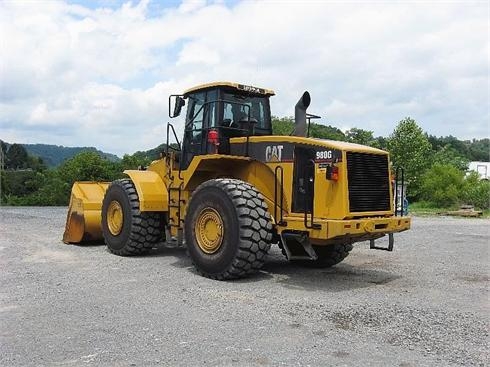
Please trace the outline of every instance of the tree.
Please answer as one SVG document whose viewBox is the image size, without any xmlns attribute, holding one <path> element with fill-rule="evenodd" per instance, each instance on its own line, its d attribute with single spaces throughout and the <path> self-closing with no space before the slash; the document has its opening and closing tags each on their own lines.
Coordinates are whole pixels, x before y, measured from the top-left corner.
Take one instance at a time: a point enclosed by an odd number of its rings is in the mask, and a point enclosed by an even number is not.
<svg viewBox="0 0 490 367">
<path fill-rule="evenodd" d="M 407 195 L 413 199 L 418 197 L 420 193 L 420 176 L 431 166 L 431 145 L 427 137 L 422 130 L 412 118 L 408 117 L 399 122 L 389 139 L 388 146 L 392 161 L 395 167 L 403 167 L 405 170 L 405 176 L 408 186 Z"/>
<path fill-rule="evenodd" d="M 375 137 L 372 143 L 371 146 L 382 150 L 388 150 L 388 139 L 382 136 Z"/>
<path fill-rule="evenodd" d="M 97 153 L 91 151 L 87 151 L 78 154 L 65 162 L 59 167 L 58 172 L 60 178 L 71 185 L 76 181 L 111 181 L 119 176 L 119 172 L 118 165 L 103 158 Z"/>
<path fill-rule="evenodd" d="M 347 139 L 344 133 L 339 129 L 335 127 L 329 125 L 325 125 L 312 122 L 309 129 L 309 136 L 313 138 L 326 139 L 342 141 L 346 141 Z M 272 115 L 272 126 L 274 135 L 289 135 L 293 132 L 294 128 L 294 117 L 287 117 L 279 118 Z"/>
<path fill-rule="evenodd" d="M 6 155 L 6 167 L 10 169 L 14 169 L 14 170 L 27 168 L 28 164 L 28 154 L 25 148 L 20 144 L 12 144 L 9 148 Z"/>
<path fill-rule="evenodd" d="M 4 170 L 6 167 L 6 155 L 8 150 L 8 146 L 4 141 L 0 140 L 0 170 Z"/>
<path fill-rule="evenodd" d="M 287 117 L 279 118 L 275 116 L 272 116 L 272 124 L 273 134 L 276 135 L 290 135 L 294 128 L 294 121 L 293 117 Z"/>
<path fill-rule="evenodd" d="M 138 152 L 132 155 L 125 154 L 122 159 L 120 163 L 121 167 L 121 171 L 123 171 L 127 169 L 137 169 L 141 166 L 144 167 L 148 166 L 151 162 L 151 158 L 150 160 L 146 155 L 142 154 L 138 154 Z"/>
<path fill-rule="evenodd" d="M 464 178 L 463 186 L 461 192 L 461 197 L 462 201 L 466 204 L 470 204 L 474 206 L 479 209 L 490 209 L 490 180 L 482 180 L 477 172 L 472 172 Z"/>
<path fill-rule="evenodd" d="M 468 159 L 471 161 L 483 161 L 490 162 L 490 139 L 486 138 L 479 140 L 473 139 L 469 144 L 468 151 L 469 149 Z"/>
<path fill-rule="evenodd" d="M 420 198 L 434 205 L 440 207 L 449 207 L 458 203 L 462 189 L 464 173 L 452 165 L 448 164 L 435 163 L 432 167 L 421 176 L 421 183 L 420 187 L 421 191 Z"/>
<path fill-rule="evenodd" d="M 468 167 L 469 161 L 466 157 L 462 156 L 459 152 L 449 145 L 446 145 L 438 150 L 433 157 L 433 163 L 446 164 L 452 165 L 461 171 L 466 171 Z"/>
<path fill-rule="evenodd" d="M 311 123 L 310 128 L 310 137 L 322 139 L 325 139 L 341 141 L 347 141 L 345 134 L 339 129 L 335 127 L 329 125 L 325 125 L 313 123 Z"/>
<path fill-rule="evenodd" d="M 345 135 L 347 139 L 347 141 L 354 143 L 365 145 L 369 145 L 369 146 L 373 145 L 375 138 L 374 140 L 373 132 L 371 131 L 365 130 L 358 128 L 351 128 L 345 132 Z"/>
</svg>

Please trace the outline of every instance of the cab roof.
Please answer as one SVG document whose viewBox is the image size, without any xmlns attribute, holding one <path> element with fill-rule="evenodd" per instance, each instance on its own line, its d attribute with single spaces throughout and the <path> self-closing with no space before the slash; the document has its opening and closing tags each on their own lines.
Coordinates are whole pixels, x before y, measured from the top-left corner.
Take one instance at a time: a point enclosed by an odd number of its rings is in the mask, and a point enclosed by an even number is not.
<svg viewBox="0 0 490 367">
<path fill-rule="evenodd" d="M 245 91 L 253 94 L 271 96 L 275 95 L 275 92 L 273 90 L 246 85 L 238 83 L 232 82 L 220 81 L 222 82 L 213 82 L 200 85 L 187 89 L 184 93 L 184 97 L 193 92 L 207 89 L 212 88 L 226 87 L 235 89 L 242 92 Z"/>
</svg>

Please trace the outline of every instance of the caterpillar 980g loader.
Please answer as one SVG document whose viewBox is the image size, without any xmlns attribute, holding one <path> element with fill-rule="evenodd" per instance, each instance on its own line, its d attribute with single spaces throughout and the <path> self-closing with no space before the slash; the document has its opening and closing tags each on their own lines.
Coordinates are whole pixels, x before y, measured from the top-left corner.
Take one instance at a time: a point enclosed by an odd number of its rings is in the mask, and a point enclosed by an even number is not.
<svg viewBox="0 0 490 367">
<path fill-rule="evenodd" d="M 410 229 L 410 221 L 395 204 L 398 181 L 393 181 L 388 153 L 379 149 L 343 142 L 308 138 L 309 120 L 318 116 L 305 113 L 311 98 L 306 91 L 295 106 L 295 128 L 291 136 L 273 136 L 269 100 L 275 93 L 271 90 L 227 82 L 216 82 L 189 89 L 182 95 L 169 96 L 169 117 L 177 117 L 187 104 L 183 141 L 181 145 L 172 125 L 167 124 L 167 151 L 145 169 L 125 171 L 127 178 L 108 183 L 94 182 L 76 182 L 73 187 L 64 239 L 67 244 L 103 238 L 112 253 L 125 256 L 142 254 L 170 236 L 186 246 L 197 271 L 207 277 L 220 280 L 244 277 L 261 269 L 271 244 L 277 243 L 288 260 L 321 267 L 332 266 L 342 261 L 350 252 L 354 242 L 371 240 L 371 248 L 379 248 L 374 241 L 385 235 L 389 236 L 388 246 L 382 249 L 393 250 L 393 233 Z M 169 144 L 170 134 L 178 144 Z"/>
</svg>

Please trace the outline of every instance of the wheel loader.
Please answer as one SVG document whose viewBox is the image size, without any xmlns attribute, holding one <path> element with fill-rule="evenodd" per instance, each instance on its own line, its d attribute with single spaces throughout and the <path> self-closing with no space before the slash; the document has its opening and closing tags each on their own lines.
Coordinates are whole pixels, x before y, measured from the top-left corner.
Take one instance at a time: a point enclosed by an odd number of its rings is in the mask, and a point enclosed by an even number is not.
<svg viewBox="0 0 490 367">
<path fill-rule="evenodd" d="M 193 87 L 182 94 L 169 96 L 169 118 L 178 117 L 186 106 L 183 137 L 181 143 L 172 124 L 167 125 L 166 150 L 146 168 L 124 171 L 126 178 L 110 182 L 77 182 L 73 185 L 63 242 L 78 243 L 103 239 L 111 253 L 123 256 L 144 254 L 163 241 L 175 241 L 186 248 L 198 273 L 213 279 L 222 280 L 241 278 L 258 271 L 263 265 L 271 245 L 278 245 L 288 260 L 316 267 L 330 267 L 344 260 L 356 242 L 369 240 L 371 248 L 392 251 L 394 241 L 393 234 L 410 228 L 411 220 L 396 207 L 398 187 L 403 187 L 399 173 L 395 179 L 387 152 L 367 146 L 337 141 L 309 138 L 310 120 L 319 117 L 306 112 L 311 102 L 310 93 L 304 92 L 295 107 L 295 127 L 289 136 L 273 136 L 269 100 L 274 94 L 273 90 L 229 82 L 216 82 Z M 389 239 L 386 247 L 379 247 L 374 241 L 387 234 Z"/>
</svg>

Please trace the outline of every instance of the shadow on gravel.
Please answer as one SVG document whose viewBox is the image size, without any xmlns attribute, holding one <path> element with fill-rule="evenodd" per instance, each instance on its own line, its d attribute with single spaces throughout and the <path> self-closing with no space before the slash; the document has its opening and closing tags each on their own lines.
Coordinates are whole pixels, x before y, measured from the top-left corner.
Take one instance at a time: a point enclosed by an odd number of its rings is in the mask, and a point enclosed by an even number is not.
<svg viewBox="0 0 490 367">
<path fill-rule="evenodd" d="M 88 241 L 80 243 L 72 243 L 66 244 L 66 245 L 78 247 L 82 248 L 85 247 L 89 247 L 104 246 L 105 244 L 103 240 L 98 240 L 96 241 Z M 62 241 L 60 242 L 63 244 L 64 244 Z"/>
<path fill-rule="evenodd" d="M 286 288 L 313 291 L 325 290 L 331 292 L 337 292 L 360 288 L 372 287 L 386 284 L 401 277 L 400 275 L 386 271 L 376 269 L 362 265 L 354 266 L 344 263 L 339 264 L 331 268 L 319 269 L 309 268 L 282 260 L 272 259 L 264 264 L 263 271 L 268 273 L 277 278 L 276 282 L 282 285 Z"/>
<path fill-rule="evenodd" d="M 177 260 L 169 265 L 182 269 L 186 269 L 197 276 L 201 276 L 194 268 L 191 260 L 187 254 L 186 248 L 180 247 L 160 247 L 153 250 L 149 253 L 143 256 L 161 257 L 165 257 L 170 256 L 177 258 Z M 242 279 L 231 280 L 231 282 L 242 283 L 252 283 L 270 279 L 274 276 L 262 271 L 258 273 L 246 278 Z"/>
<path fill-rule="evenodd" d="M 251 283 L 265 281 L 273 281 L 289 289 L 297 289 L 313 291 L 324 290 L 334 292 L 346 291 L 352 289 L 369 287 L 386 284 L 401 277 L 400 275 L 386 271 L 375 269 L 372 264 L 359 265 L 353 266 L 346 263 L 342 263 L 330 268 L 322 269 L 310 268 L 289 262 L 272 254 L 267 259 L 261 271 L 249 277 L 242 279 L 232 280 L 232 282 L 241 283 Z M 175 268 L 186 269 L 197 276 L 200 276 L 193 266 L 185 247 L 161 247 L 155 248 L 145 255 L 134 257 L 142 259 L 150 257 L 171 257 L 176 260 L 169 264 Z"/>
</svg>

